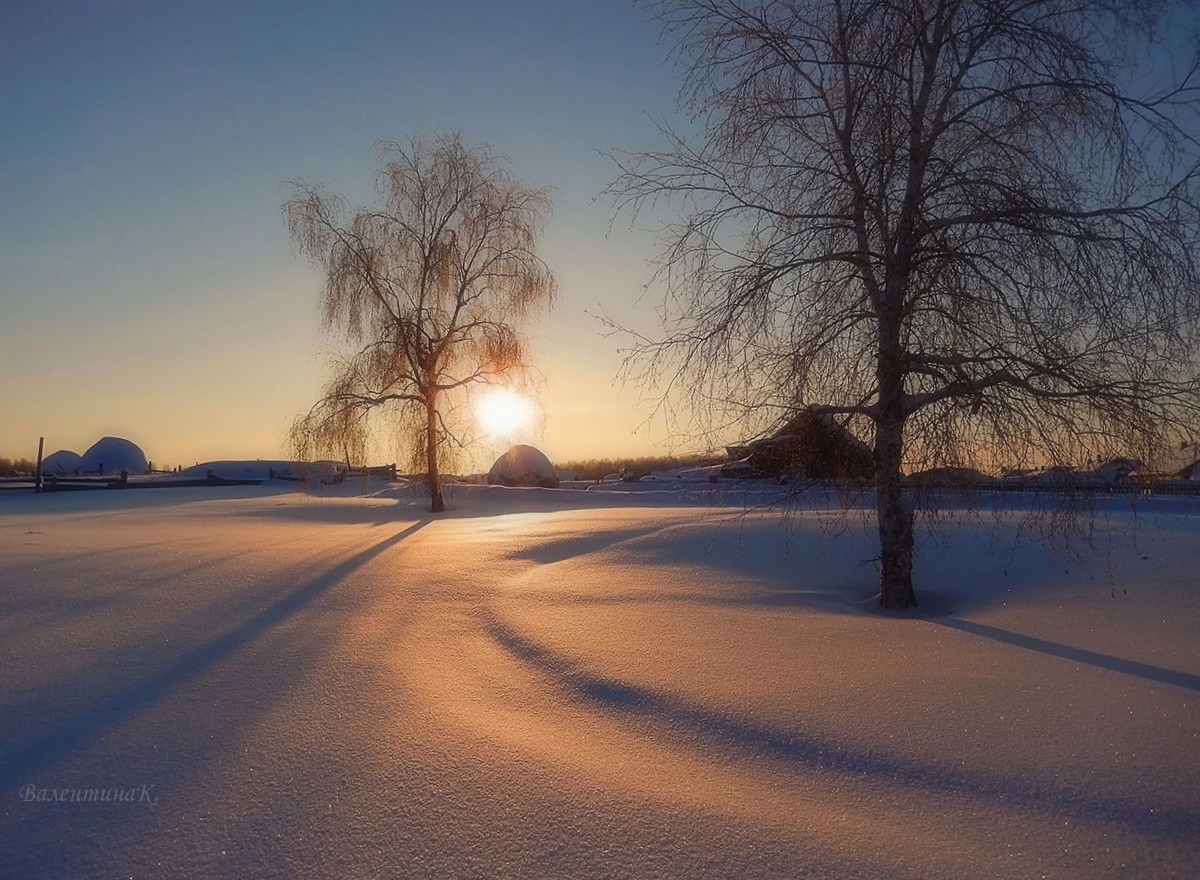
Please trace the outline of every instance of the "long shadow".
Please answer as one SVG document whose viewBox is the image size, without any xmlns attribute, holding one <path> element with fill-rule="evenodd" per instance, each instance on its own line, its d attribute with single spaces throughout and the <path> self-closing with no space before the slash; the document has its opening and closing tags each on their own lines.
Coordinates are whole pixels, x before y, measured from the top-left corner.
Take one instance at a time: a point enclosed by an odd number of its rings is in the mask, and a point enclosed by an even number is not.
<svg viewBox="0 0 1200 880">
<path fill-rule="evenodd" d="M 265 632 L 299 611 L 361 566 L 430 523 L 431 519 L 424 519 L 350 557 L 227 632 L 191 650 L 155 674 L 131 685 L 85 711 L 60 720 L 0 753 L 0 791 L 27 779 L 32 772 L 49 766 L 93 742 L 135 714 L 149 707 L 172 691 L 215 666 Z"/>
<path fill-rule="evenodd" d="M 564 561 L 608 549 L 624 541 L 650 536 L 670 528 L 672 524 L 662 525 L 606 529 L 568 538 L 550 539 L 533 543 L 510 554 L 510 558 L 527 560 L 541 564 L 550 564 Z"/>
<path fill-rule="evenodd" d="M 1200 692 L 1200 675 L 1179 671 L 1070 646 L 959 618 L 929 618 L 930 622 L 1013 646 L 1120 673 Z"/>
<path fill-rule="evenodd" d="M 166 580 L 176 582 L 196 572 L 226 564 L 239 557 L 249 555 L 252 550 L 243 550 L 219 556 L 209 556 L 184 567 L 161 565 L 167 574 L 153 577 L 145 575 L 120 587 L 114 587 L 97 596 L 80 597 L 69 592 L 56 582 L 55 589 L 12 589 L 11 594 L 0 597 L 0 619 L 6 614 L 14 617 L 12 621 L 0 620 L 0 638 L 10 629 L 27 632 L 34 626 L 53 627 L 70 618 L 94 615 L 110 605 L 151 589 Z M 71 562 L 64 563 L 58 558 L 29 565 L 28 570 L 41 572 L 43 583 L 55 583 L 54 574 L 58 568 L 72 569 L 72 563 L 84 559 L 91 562 L 93 557 L 85 553 L 72 557 Z M 43 623 L 37 624 L 16 620 L 17 615 L 31 613 L 43 619 Z M 158 544 L 132 547 L 134 551 Z M 0 576 L 0 591 L 5 585 L 4 578 Z M 19 583 L 23 579 L 19 576 L 13 579 Z"/>
<path fill-rule="evenodd" d="M 726 754 L 733 753 L 754 761 L 765 758 L 912 786 L 932 792 L 1008 804 L 1096 821 L 1115 823 L 1145 835 L 1173 841 L 1194 841 L 1200 833 L 1200 812 L 1185 806 L 1164 807 L 1151 812 L 1135 799 L 1101 797 L 1081 791 L 963 771 L 941 768 L 875 752 L 849 750 L 841 743 L 761 725 L 634 684 L 593 676 L 530 640 L 494 617 L 485 616 L 484 625 L 489 635 L 509 653 L 555 678 L 560 685 L 587 704 L 634 719 L 665 725 L 669 730 L 686 732 Z"/>
<path fill-rule="evenodd" d="M 385 499 L 381 502 L 372 498 L 313 497 L 294 495 L 269 507 L 258 507 L 240 511 L 235 511 L 233 515 L 252 519 L 323 524 L 384 526 L 424 514 L 420 510 Z"/>
</svg>

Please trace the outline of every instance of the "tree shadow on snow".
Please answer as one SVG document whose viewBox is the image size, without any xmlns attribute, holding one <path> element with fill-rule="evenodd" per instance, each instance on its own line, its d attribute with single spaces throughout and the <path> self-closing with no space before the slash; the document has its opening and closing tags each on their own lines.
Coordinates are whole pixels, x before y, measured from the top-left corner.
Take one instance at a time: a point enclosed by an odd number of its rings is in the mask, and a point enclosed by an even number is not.
<svg viewBox="0 0 1200 880">
<path fill-rule="evenodd" d="M 714 749 L 719 759 L 774 760 L 789 766 L 838 772 L 941 794 L 991 802 L 1004 802 L 1027 810 L 1048 811 L 1082 820 L 1114 823 L 1147 836 L 1170 841 L 1192 841 L 1200 827 L 1200 811 L 1181 806 L 1148 812 L 1139 800 L 1085 793 L 1065 786 L 1054 787 L 1044 781 L 1034 783 L 926 763 L 878 752 L 850 750 L 840 743 L 797 731 L 780 729 L 635 684 L 591 675 L 576 664 L 531 641 L 501 621 L 489 616 L 483 621 L 487 633 L 507 653 L 549 675 L 575 699 L 589 709 L 632 721 L 653 724 L 657 735 L 698 741 L 702 748 Z"/>
<path fill-rule="evenodd" d="M 935 619 L 936 624 L 1012 646 L 1067 660 L 1072 662 L 1200 692 L 1200 675 L 1193 674 L 1071 646 L 968 620 L 956 618 Z"/>
<path fill-rule="evenodd" d="M 898 622 L 923 621 L 1026 650 L 1147 680 L 1200 692 L 1200 675 L 1194 674 L 1072 646 L 958 617 L 971 608 L 971 604 L 930 590 L 919 593 L 920 607 L 899 612 L 879 607 L 878 594 L 870 595 L 868 589 L 787 589 L 765 587 L 726 593 L 644 591 L 600 594 L 588 593 L 539 593 L 533 599 L 540 605 L 620 606 L 625 605 L 659 606 L 672 603 L 730 608 L 757 608 L 784 609 L 844 615 L 864 615 Z"/>
<path fill-rule="evenodd" d="M 378 542 L 328 569 L 216 637 L 193 648 L 171 660 L 162 661 L 158 670 L 110 694 L 93 700 L 90 706 L 38 724 L 25 738 L 0 745 L 0 789 L 12 789 L 17 785 L 29 782 L 33 775 L 94 744 L 129 720 L 191 683 L 284 622 L 341 582 L 357 569 L 430 523 L 431 519 L 423 519 Z M 36 707 L 6 704 L 1 711 L 10 719 L 32 719 L 40 714 Z M 76 682 L 63 681 L 60 688 L 66 690 L 75 686 Z"/>
<path fill-rule="evenodd" d="M 662 525 L 657 524 L 595 530 L 565 538 L 548 538 L 531 540 L 527 545 L 509 554 L 509 558 L 529 561 L 539 564 L 551 564 L 570 560 L 604 551 L 612 550 L 626 541 L 650 537 L 668 530 L 673 524 Z"/>
</svg>

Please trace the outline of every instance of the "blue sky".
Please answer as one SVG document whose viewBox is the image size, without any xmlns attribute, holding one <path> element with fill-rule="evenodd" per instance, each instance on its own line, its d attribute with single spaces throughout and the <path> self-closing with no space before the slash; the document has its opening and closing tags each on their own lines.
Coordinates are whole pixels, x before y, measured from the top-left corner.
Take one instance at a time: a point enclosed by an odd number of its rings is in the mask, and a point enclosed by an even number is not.
<svg viewBox="0 0 1200 880">
<path fill-rule="evenodd" d="M 320 335 L 316 307 L 320 278 L 290 247 L 278 210 L 292 178 L 321 181 L 359 201 L 370 200 L 375 140 L 461 128 L 467 140 L 494 144 L 527 183 L 554 187 L 556 208 L 542 248 L 562 287 L 558 307 L 529 328 L 546 382 L 544 422 L 535 439 L 553 459 L 665 450 L 661 429 L 640 427 L 648 412 L 637 391 L 613 383 L 622 355 L 589 314 L 604 310 L 640 327 L 653 324 L 654 294 L 641 299 L 655 245 L 647 233 L 609 227 L 611 204 L 595 197 L 616 171 L 598 150 L 658 146 L 657 121 L 674 117 L 678 79 L 655 25 L 624 0 L 487 2 L 152 2 L 148 0 L 41 1 L 8 8 L 0 43 L 0 286 L 0 454 L 32 457 L 41 434 L 49 447 L 82 450 L 103 434 L 127 435 L 160 464 L 184 464 L 219 457 L 273 457 L 284 453 L 285 428 L 319 395 L 328 343 Z"/>
</svg>

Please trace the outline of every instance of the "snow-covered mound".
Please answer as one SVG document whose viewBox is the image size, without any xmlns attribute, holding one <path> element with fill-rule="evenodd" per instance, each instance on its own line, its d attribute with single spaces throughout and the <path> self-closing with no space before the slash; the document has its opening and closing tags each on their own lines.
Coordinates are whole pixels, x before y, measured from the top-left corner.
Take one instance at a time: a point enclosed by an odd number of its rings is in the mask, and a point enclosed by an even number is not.
<svg viewBox="0 0 1200 880">
<path fill-rule="evenodd" d="M 487 480 L 489 485 L 500 485 L 512 487 L 528 487 L 559 488 L 559 476 L 547 456 L 536 448 L 528 445 L 519 444 L 513 446 L 496 460 L 489 472 Z"/>
<path fill-rule="evenodd" d="M 50 454 L 42 459 L 42 473 L 48 475 L 65 475 L 72 474 L 81 468 L 82 457 L 73 451 L 63 449 Z"/>
<path fill-rule="evenodd" d="M 115 474 L 124 471 L 134 474 L 143 474 L 149 470 L 146 456 L 138 446 L 127 439 L 115 437 L 103 437 L 89 448 L 81 458 L 78 467 L 82 472 L 91 473 Z"/>
</svg>

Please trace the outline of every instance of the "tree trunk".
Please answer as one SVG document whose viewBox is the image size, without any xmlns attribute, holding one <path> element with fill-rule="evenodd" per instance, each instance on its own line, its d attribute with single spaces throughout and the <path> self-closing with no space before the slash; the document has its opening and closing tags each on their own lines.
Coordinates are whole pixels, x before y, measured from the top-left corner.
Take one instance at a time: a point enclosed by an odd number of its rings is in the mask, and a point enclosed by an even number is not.
<svg viewBox="0 0 1200 880">
<path fill-rule="evenodd" d="M 883 607 L 903 609 L 917 605 L 912 583 L 913 553 L 913 515 L 911 507 L 906 506 L 901 483 L 904 446 L 905 403 L 904 350 L 901 339 L 900 305 L 904 299 L 894 281 L 887 290 L 879 319 L 879 348 L 877 366 L 878 399 L 875 420 L 875 498 L 880 544 L 880 602 Z"/>
<path fill-rule="evenodd" d="M 880 602 L 884 608 L 901 608 L 915 607 L 917 603 L 912 584 L 914 532 L 913 527 L 913 512 L 904 500 L 901 483 L 902 435 L 903 423 L 889 421 L 876 424 L 875 470 L 876 507 L 880 544 Z"/>
<path fill-rule="evenodd" d="M 437 456 L 438 447 L 437 440 L 437 420 L 436 397 L 431 396 L 426 403 L 427 414 L 426 439 L 427 472 L 430 496 L 430 510 L 434 513 L 439 513 L 445 510 L 440 474 L 438 469 Z"/>
</svg>

